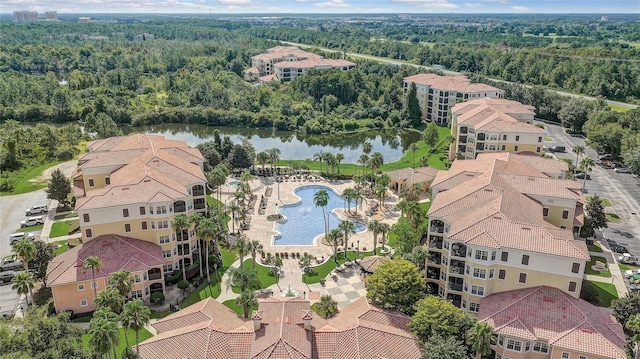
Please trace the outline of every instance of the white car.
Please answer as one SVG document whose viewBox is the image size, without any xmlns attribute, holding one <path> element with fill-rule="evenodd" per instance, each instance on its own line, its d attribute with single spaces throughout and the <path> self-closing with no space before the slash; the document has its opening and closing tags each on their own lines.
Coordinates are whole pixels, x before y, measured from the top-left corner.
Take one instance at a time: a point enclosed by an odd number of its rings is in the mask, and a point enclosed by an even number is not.
<svg viewBox="0 0 640 359">
<path fill-rule="evenodd" d="M 21 221 L 21 228 L 39 225 L 44 224 L 44 216 L 33 216 L 35 217 L 30 217 L 25 220 Z"/>
<path fill-rule="evenodd" d="M 615 172 L 622 173 L 630 173 L 630 169 L 625 167 L 618 167 L 614 169 Z"/>
<path fill-rule="evenodd" d="M 25 210 L 25 214 L 26 216 L 30 216 L 35 214 L 39 214 L 46 213 L 48 210 L 48 205 L 35 205 Z"/>
<path fill-rule="evenodd" d="M 14 233 L 10 235 L 10 245 L 13 245 L 20 240 L 24 238 L 27 238 L 31 240 L 35 240 L 35 234 L 31 233 L 21 232 L 17 232 L 19 233 Z"/>
<path fill-rule="evenodd" d="M 633 276 L 637 274 L 640 274 L 640 269 L 634 269 L 632 270 L 628 270 L 624 272 L 625 279 Z"/>
<path fill-rule="evenodd" d="M 633 256 L 629 253 L 623 253 L 622 255 L 618 257 L 618 261 L 621 263 L 628 264 L 634 264 L 640 261 L 639 260 L 636 256 Z"/>
</svg>

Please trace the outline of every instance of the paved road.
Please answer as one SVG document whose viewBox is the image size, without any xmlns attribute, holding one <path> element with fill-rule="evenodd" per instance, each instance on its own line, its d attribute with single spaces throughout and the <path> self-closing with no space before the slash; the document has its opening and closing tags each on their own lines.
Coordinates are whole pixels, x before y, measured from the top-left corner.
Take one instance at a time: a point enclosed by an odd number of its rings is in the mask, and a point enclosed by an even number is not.
<svg viewBox="0 0 640 359">
<path fill-rule="evenodd" d="M 446 75 L 462 75 L 464 73 L 447 70 L 434 68 L 429 66 L 413 64 L 405 61 L 364 54 L 349 52 L 344 53 L 349 57 L 366 59 L 396 65 L 406 65 L 428 70 L 436 70 L 441 72 Z M 301 47 L 302 48 L 313 48 L 328 52 L 341 52 L 343 51 L 318 46 L 286 41 L 270 40 L 284 44 Z M 564 96 L 578 98 L 582 98 L 588 100 L 597 100 L 597 98 L 579 94 L 570 93 L 553 89 L 546 89 L 548 90 Z M 639 107 L 636 105 L 622 102 L 607 100 L 608 104 L 625 108 L 633 109 Z M 494 78 L 486 77 L 492 81 L 522 85 L 520 83 L 515 83 Z M 528 85 L 523 85 L 524 86 L 529 88 L 534 86 Z"/>
</svg>

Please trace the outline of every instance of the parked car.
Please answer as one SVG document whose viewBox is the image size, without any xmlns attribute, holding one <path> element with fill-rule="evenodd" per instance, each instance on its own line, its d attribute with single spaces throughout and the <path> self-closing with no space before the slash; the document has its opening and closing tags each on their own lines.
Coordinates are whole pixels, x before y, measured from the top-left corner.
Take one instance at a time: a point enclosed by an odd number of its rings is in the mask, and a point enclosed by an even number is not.
<svg viewBox="0 0 640 359">
<path fill-rule="evenodd" d="M 610 154 L 602 154 L 598 156 L 598 159 L 602 161 L 608 161 L 613 160 L 613 156 Z"/>
<path fill-rule="evenodd" d="M 631 172 L 629 168 L 625 167 L 618 167 L 613 169 L 615 170 L 613 171 L 620 173 L 629 173 Z"/>
<path fill-rule="evenodd" d="M 575 178 L 578 179 L 584 179 L 586 175 L 586 179 L 589 180 L 591 179 L 591 177 L 590 175 L 583 172 L 578 172 L 580 173 L 576 173 Z"/>
<path fill-rule="evenodd" d="M 623 273 L 625 278 L 628 278 L 638 274 L 640 274 L 640 269 L 635 269 L 631 270 L 627 270 Z"/>
<path fill-rule="evenodd" d="M 26 216 L 30 216 L 35 214 L 39 214 L 46 213 L 48 210 L 48 205 L 35 205 L 25 210 L 25 214 Z"/>
<path fill-rule="evenodd" d="M 628 252 L 627 248 L 621 245 L 612 245 L 611 248 L 611 250 L 617 253 L 626 253 Z"/>
<path fill-rule="evenodd" d="M 550 147 L 549 146 L 549 151 L 554 152 L 566 152 L 566 150 L 565 146 L 561 145 L 554 145 Z"/>
<path fill-rule="evenodd" d="M 7 258 L 0 263 L 0 272 L 5 271 L 18 269 L 22 269 L 24 266 L 23 262 L 21 260 L 13 258 Z"/>
<path fill-rule="evenodd" d="M 623 253 L 622 255 L 618 257 L 618 261 L 621 263 L 626 264 L 635 264 L 640 261 L 637 256 L 633 256 L 629 253 Z"/>
<path fill-rule="evenodd" d="M 24 238 L 28 238 L 32 240 L 35 240 L 35 234 L 28 232 L 21 232 L 17 233 L 14 233 L 10 235 L 10 244 L 13 245 L 20 240 Z"/>
<path fill-rule="evenodd" d="M 3 271 L 5 272 L 0 272 L 0 284 L 10 283 L 13 278 L 17 273 L 18 272 L 12 271 Z"/>
<path fill-rule="evenodd" d="M 35 217 L 30 217 L 22 221 L 21 222 L 21 228 L 27 227 L 44 224 L 44 216 L 33 216 Z"/>
</svg>

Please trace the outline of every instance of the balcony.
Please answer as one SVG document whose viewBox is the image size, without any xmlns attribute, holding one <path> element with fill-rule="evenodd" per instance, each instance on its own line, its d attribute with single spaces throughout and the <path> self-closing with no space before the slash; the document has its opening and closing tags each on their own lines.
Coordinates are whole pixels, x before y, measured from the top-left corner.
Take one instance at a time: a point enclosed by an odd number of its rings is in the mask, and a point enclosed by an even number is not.
<svg viewBox="0 0 640 359">
<path fill-rule="evenodd" d="M 454 305 L 459 308 L 461 307 L 461 303 L 462 299 L 461 295 L 455 294 L 449 294 L 451 293 L 447 294 L 447 300 L 451 301 L 453 305 Z"/>
<path fill-rule="evenodd" d="M 440 276 L 440 269 L 438 268 L 431 267 L 427 267 L 426 278 L 428 279 L 435 280 L 439 280 Z"/>
<path fill-rule="evenodd" d="M 448 282 L 448 289 L 451 290 L 462 292 L 464 282 L 463 278 L 455 277 L 449 277 Z"/>
<path fill-rule="evenodd" d="M 457 257 L 465 258 L 466 256 L 467 250 L 467 246 L 463 244 L 459 243 L 456 243 L 451 245 L 451 255 Z"/>
<path fill-rule="evenodd" d="M 433 253 L 429 253 L 429 255 L 427 259 L 427 264 L 440 265 L 442 262 L 442 257 L 441 253 L 437 253 L 435 252 Z"/>
<path fill-rule="evenodd" d="M 173 204 L 174 213 L 181 213 L 186 211 L 186 203 L 183 201 L 175 201 Z"/>
<path fill-rule="evenodd" d="M 178 242 L 185 241 L 189 240 L 188 231 L 189 230 L 183 230 L 181 233 L 177 232 L 176 233 L 175 237 Z"/>
<path fill-rule="evenodd" d="M 484 143 L 477 143 L 476 146 L 476 150 L 481 151 L 483 151 L 485 148 Z"/>
<path fill-rule="evenodd" d="M 162 270 L 158 268 L 153 268 L 149 270 L 148 271 L 148 277 L 150 281 L 162 279 Z"/>
<path fill-rule="evenodd" d="M 430 231 L 432 232 L 439 233 L 444 233 L 444 222 L 439 220 L 435 220 L 431 221 Z"/>
<path fill-rule="evenodd" d="M 463 286 L 462 284 L 450 283 L 448 285 L 448 289 L 450 290 L 459 291 L 457 292 L 462 292 L 462 288 Z"/>
<path fill-rule="evenodd" d="M 192 194 L 194 197 L 199 196 L 203 196 L 205 195 L 205 191 L 204 186 L 200 185 L 197 185 L 192 187 Z"/>
<path fill-rule="evenodd" d="M 443 247 L 443 237 L 437 236 L 430 236 L 430 238 L 428 248 L 431 249 L 442 249 Z"/>
<path fill-rule="evenodd" d="M 465 267 L 463 266 L 450 266 L 449 269 L 449 273 L 452 274 L 460 275 L 464 275 Z"/>
<path fill-rule="evenodd" d="M 467 142 L 467 136 L 460 136 L 459 139 L 459 143 L 464 144 L 468 143 Z"/>
<path fill-rule="evenodd" d="M 206 203 L 204 199 L 195 199 L 194 202 L 194 208 L 195 210 L 199 210 L 206 209 Z"/>
</svg>

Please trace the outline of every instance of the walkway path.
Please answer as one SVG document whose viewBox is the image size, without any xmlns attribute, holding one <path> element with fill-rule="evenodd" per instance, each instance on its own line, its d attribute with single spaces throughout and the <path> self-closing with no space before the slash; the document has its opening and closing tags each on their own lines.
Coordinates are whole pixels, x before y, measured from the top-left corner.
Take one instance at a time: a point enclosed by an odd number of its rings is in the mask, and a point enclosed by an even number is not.
<svg viewBox="0 0 640 359">
<path fill-rule="evenodd" d="M 611 278 L 607 278 L 595 275 L 584 274 L 584 278 L 590 281 L 594 281 L 612 284 L 615 286 L 619 297 L 625 296 L 628 292 L 628 290 L 624 280 L 625 279 L 618 265 L 616 253 L 612 252 L 609 248 L 602 243 L 600 243 L 600 247 L 603 249 L 603 253 L 597 252 L 588 252 L 592 256 L 597 256 L 606 258 L 608 263 L 608 267 L 611 274 Z"/>
</svg>

